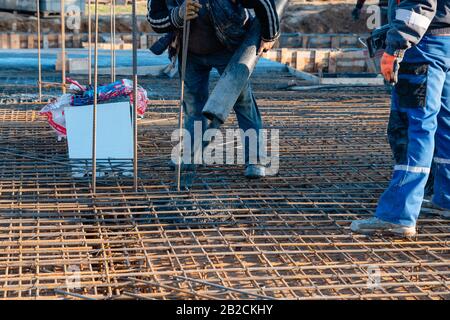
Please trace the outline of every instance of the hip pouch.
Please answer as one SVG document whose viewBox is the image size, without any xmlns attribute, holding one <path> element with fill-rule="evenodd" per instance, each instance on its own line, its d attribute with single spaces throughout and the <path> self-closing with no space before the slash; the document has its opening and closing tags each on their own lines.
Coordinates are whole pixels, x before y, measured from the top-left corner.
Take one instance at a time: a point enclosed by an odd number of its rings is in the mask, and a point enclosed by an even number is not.
<svg viewBox="0 0 450 320">
<path fill-rule="evenodd" d="M 230 0 L 208 0 L 211 16 L 217 36 L 221 43 L 228 49 L 232 51 L 236 50 L 240 45 L 244 39 L 251 24 L 253 18 L 249 11 L 240 4 L 238 3 L 234 3 Z"/>
<path fill-rule="evenodd" d="M 395 87 L 395 91 L 398 98 L 398 106 L 401 108 L 426 108 L 427 87 L 428 65 L 423 63 L 417 64 L 401 62 L 400 66 L 399 75 L 399 80 Z"/>
</svg>

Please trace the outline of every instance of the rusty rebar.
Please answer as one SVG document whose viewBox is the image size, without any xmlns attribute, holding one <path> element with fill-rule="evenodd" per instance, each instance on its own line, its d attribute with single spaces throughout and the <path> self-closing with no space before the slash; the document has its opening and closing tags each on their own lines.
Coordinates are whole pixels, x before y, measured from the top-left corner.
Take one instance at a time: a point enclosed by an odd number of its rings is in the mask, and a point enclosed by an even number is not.
<svg viewBox="0 0 450 320">
<path fill-rule="evenodd" d="M 97 161 L 98 173 L 112 173 L 97 180 L 97 197 L 92 197 L 88 176 L 74 179 L 71 167 L 90 169 L 90 159 L 72 161 L 68 160 L 66 143 L 56 141 L 44 118 L 38 114 L 41 104 L 0 103 L 0 298 L 7 299 L 198 299 L 258 299 L 264 297 L 276 299 L 326 300 L 337 299 L 449 299 L 450 223 L 440 217 L 420 215 L 417 238 L 404 240 L 376 236 L 370 237 L 352 234 L 349 228 L 351 220 L 372 216 L 379 197 L 387 185 L 392 172 L 392 156 L 384 133 L 389 113 L 389 97 L 379 88 L 362 88 L 356 92 L 353 88 L 325 89 L 320 91 L 292 92 L 274 89 L 294 79 L 286 72 L 261 72 L 257 70 L 253 86 L 266 127 L 280 130 L 280 170 L 278 175 L 255 181 L 245 180 L 241 165 L 214 165 L 199 169 L 188 192 L 173 192 L 173 172 L 166 166 L 173 148 L 169 138 L 177 119 L 179 84 L 175 79 L 141 77 L 140 84 L 160 95 L 161 100 L 152 100 L 145 120 L 139 123 L 139 193 L 129 177 L 121 175 L 120 166 L 111 161 Z M 36 88 L 2 87 L 1 94 L 36 92 Z M 236 128 L 236 120 L 232 117 L 223 129 Z M 43 94 L 60 94 L 56 88 L 45 88 Z M 75 277 L 80 285 L 68 288 L 67 283 Z M 369 279 L 369 270 L 376 269 L 378 279 Z M 99 81 L 109 81 L 109 76 L 99 77 Z"/>
</svg>

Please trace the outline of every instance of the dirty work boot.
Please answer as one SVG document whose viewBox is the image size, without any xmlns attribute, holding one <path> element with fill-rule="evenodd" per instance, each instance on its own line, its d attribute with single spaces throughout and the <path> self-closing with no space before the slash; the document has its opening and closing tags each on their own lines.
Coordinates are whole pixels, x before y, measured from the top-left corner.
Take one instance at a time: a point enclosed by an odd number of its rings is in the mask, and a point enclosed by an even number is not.
<svg viewBox="0 0 450 320">
<path fill-rule="evenodd" d="M 422 205 L 421 213 L 439 216 L 442 218 L 446 219 L 450 219 L 450 210 L 441 207 L 435 204 L 434 204 L 430 201 L 424 200 L 424 201 Z"/>
<path fill-rule="evenodd" d="M 265 177 L 265 167 L 260 165 L 258 165 L 250 164 L 249 166 L 248 164 L 245 170 L 245 177 L 249 179 L 257 179 Z"/>
<path fill-rule="evenodd" d="M 351 231 L 357 233 L 369 235 L 379 233 L 379 234 L 390 235 L 405 237 L 412 237 L 416 235 L 416 228 L 391 223 L 383 221 L 375 217 L 363 220 L 357 220 L 353 221 L 350 227 Z"/>
</svg>

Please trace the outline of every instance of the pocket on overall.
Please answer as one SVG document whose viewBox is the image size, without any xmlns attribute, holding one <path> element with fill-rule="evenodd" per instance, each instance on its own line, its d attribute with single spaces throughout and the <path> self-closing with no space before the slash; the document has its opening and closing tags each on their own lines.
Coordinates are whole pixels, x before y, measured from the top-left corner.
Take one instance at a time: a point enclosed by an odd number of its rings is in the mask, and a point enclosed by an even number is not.
<svg viewBox="0 0 450 320">
<path fill-rule="evenodd" d="M 236 4 L 229 0 L 208 0 L 211 16 L 216 32 L 216 34 L 219 39 L 229 50 L 233 50 L 237 49 L 244 39 L 246 35 L 253 18 L 247 9 L 244 8 L 241 4 L 237 3 Z"/>
<path fill-rule="evenodd" d="M 427 90 L 427 85 L 428 65 L 423 63 L 419 64 L 405 63 L 404 62 L 400 64 L 399 76 L 399 80 L 395 87 L 395 91 L 398 99 L 398 107 L 403 108 L 425 108 L 426 104 Z"/>
</svg>

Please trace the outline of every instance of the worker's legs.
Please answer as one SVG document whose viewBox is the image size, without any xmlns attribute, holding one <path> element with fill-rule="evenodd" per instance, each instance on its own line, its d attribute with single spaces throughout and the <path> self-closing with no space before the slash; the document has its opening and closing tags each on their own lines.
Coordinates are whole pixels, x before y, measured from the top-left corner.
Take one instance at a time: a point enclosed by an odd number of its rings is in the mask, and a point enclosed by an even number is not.
<svg viewBox="0 0 450 320">
<path fill-rule="evenodd" d="M 436 140 L 435 169 L 435 191 L 433 199 L 433 203 L 444 209 L 450 210 L 450 68 L 447 72 L 444 88 L 442 94 L 442 99 L 441 110 L 438 116 L 438 127 L 436 135 Z"/>
<path fill-rule="evenodd" d="M 190 134 L 192 155 L 198 155 L 202 150 L 201 146 L 202 146 L 203 133 L 207 128 L 207 119 L 202 114 L 203 107 L 207 101 L 209 93 L 209 76 L 212 68 L 206 64 L 202 57 L 192 54 L 188 54 L 185 79 L 184 115 L 184 127 Z M 196 132 L 195 127 L 199 128 L 200 123 L 202 127 L 202 131 Z M 196 138 L 199 143 L 194 143 Z"/>
<path fill-rule="evenodd" d="M 429 175 L 433 157 L 437 124 L 437 116 L 441 107 L 441 96 L 446 76 L 446 67 L 448 58 L 440 55 L 442 44 L 433 37 L 425 37 L 419 45 L 408 50 L 400 67 L 399 82 L 394 89 L 393 98 L 393 105 L 398 106 L 398 111 L 403 112 L 408 122 L 408 136 L 406 156 L 396 165 L 391 183 L 381 198 L 376 213 L 376 217 L 383 221 L 406 226 L 415 226 L 421 207 L 424 195 L 424 189 Z"/>
<path fill-rule="evenodd" d="M 408 118 L 406 112 L 400 111 L 397 103 L 396 99 L 392 99 L 391 108 L 388 125 L 387 131 L 388 139 L 395 162 L 397 164 L 405 162 L 407 154 L 408 138 Z"/>
<path fill-rule="evenodd" d="M 265 152 L 262 141 L 263 137 L 262 133 L 263 125 L 262 119 L 254 96 L 249 82 L 247 82 L 234 107 L 240 129 L 242 129 L 246 135 L 245 141 L 243 141 L 245 147 L 244 154 L 246 164 L 261 164 L 261 162 L 265 157 Z M 232 53 L 227 52 L 215 55 L 214 63 L 214 67 L 218 70 L 219 74 L 223 74 L 232 56 Z"/>
<path fill-rule="evenodd" d="M 406 161 L 408 141 L 408 118 L 406 112 L 400 111 L 398 106 L 396 102 L 397 99 L 392 99 L 391 109 L 389 119 L 387 131 L 388 138 L 392 153 L 396 164 L 400 164 Z M 425 196 L 430 198 L 433 194 L 434 176 L 435 166 L 432 164 L 431 170 L 425 189 Z"/>
<path fill-rule="evenodd" d="M 240 129 L 246 132 L 253 130 L 257 139 L 251 139 L 252 132 L 247 137 L 245 142 L 245 164 L 260 164 L 264 157 L 264 154 L 261 131 L 263 127 L 262 119 L 251 88 L 250 83 L 247 83 L 236 103 L 234 107 L 235 114 L 236 114 Z M 256 143 L 256 145 L 252 145 L 252 143 Z"/>
</svg>

